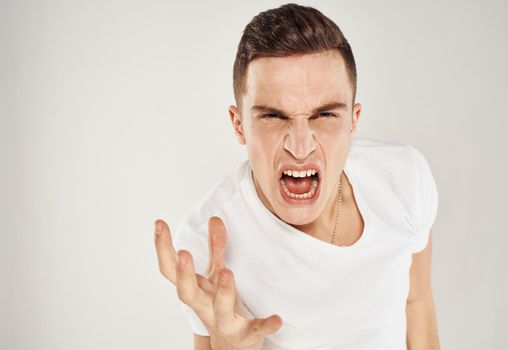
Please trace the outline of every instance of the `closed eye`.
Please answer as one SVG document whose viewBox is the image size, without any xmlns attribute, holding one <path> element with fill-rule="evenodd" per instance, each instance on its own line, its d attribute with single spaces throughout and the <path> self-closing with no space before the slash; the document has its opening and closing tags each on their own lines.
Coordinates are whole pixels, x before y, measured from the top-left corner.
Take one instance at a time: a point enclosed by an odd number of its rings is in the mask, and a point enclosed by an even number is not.
<svg viewBox="0 0 508 350">
<path fill-rule="evenodd" d="M 316 119 L 321 118 L 328 119 L 337 118 L 337 115 L 335 113 L 329 112 L 321 112 L 317 114 L 316 114 L 309 119 Z"/>
<path fill-rule="evenodd" d="M 279 118 L 282 119 L 286 119 L 286 117 L 279 115 L 281 114 L 273 113 L 265 113 L 267 114 L 263 114 L 259 117 L 266 119 L 275 119 Z"/>
<path fill-rule="evenodd" d="M 281 119 L 283 120 L 288 119 L 287 117 L 278 113 L 267 113 L 260 115 L 261 120 L 262 119 Z M 311 118 L 311 119 L 315 119 L 319 117 L 327 118 L 332 118 L 337 117 L 337 115 L 331 112 L 320 112 L 320 113 L 312 117 Z"/>
<path fill-rule="evenodd" d="M 320 115 L 319 116 L 327 118 L 331 117 L 335 117 L 337 116 L 333 113 L 329 112 L 322 112 L 318 114 Z"/>
</svg>

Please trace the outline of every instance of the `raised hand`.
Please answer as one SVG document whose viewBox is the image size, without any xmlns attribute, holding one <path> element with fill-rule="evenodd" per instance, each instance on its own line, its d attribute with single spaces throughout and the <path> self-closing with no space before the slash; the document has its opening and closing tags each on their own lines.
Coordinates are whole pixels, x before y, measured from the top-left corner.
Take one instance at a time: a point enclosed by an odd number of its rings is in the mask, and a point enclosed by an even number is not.
<svg viewBox="0 0 508 350">
<path fill-rule="evenodd" d="M 179 299 L 194 310 L 209 332 L 212 349 L 261 349 L 266 336 L 275 333 L 282 325 L 282 320 L 277 314 L 264 319 L 250 318 L 236 289 L 234 278 L 232 271 L 226 268 L 224 262 L 227 246 L 227 234 L 223 221 L 218 217 L 211 217 L 208 223 L 209 239 L 209 260 L 206 277 L 195 273 L 192 255 L 186 250 L 175 251 L 168 225 L 162 220 L 156 220 L 155 241 L 160 271 L 169 280 L 176 286 Z"/>
</svg>

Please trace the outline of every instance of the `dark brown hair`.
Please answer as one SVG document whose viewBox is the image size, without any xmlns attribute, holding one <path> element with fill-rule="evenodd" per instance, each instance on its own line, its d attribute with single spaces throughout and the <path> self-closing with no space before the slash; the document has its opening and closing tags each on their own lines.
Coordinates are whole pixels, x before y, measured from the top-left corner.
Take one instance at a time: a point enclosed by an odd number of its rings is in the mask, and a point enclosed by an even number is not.
<svg viewBox="0 0 508 350">
<path fill-rule="evenodd" d="M 353 103 L 356 95 L 356 66 L 351 47 L 339 28 L 333 21 L 314 8 L 290 3 L 260 13 L 253 18 L 244 29 L 243 34 L 239 43 L 233 70 L 233 84 L 235 99 L 239 107 L 241 98 L 245 92 L 246 76 L 249 63 L 260 57 L 286 57 L 291 55 L 317 53 L 329 50 L 336 49 L 345 61 L 346 68 L 353 90 Z"/>
</svg>

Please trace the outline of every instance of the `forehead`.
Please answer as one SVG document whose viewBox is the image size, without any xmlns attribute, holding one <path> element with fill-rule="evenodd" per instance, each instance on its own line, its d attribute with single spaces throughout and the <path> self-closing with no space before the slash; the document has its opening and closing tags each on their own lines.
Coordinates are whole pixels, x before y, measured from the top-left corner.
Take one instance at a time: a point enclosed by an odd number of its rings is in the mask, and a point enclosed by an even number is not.
<svg viewBox="0 0 508 350">
<path fill-rule="evenodd" d="M 319 105 L 333 101 L 345 102 L 350 106 L 352 98 L 352 89 L 343 58 L 335 50 L 322 53 L 299 55 L 284 57 L 267 57 L 257 58 L 249 64 L 246 82 L 246 93 L 244 97 L 245 107 L 262 104 L 280 108 L 291 113 L 296 113 L 310 110 Z"/>
</svg>

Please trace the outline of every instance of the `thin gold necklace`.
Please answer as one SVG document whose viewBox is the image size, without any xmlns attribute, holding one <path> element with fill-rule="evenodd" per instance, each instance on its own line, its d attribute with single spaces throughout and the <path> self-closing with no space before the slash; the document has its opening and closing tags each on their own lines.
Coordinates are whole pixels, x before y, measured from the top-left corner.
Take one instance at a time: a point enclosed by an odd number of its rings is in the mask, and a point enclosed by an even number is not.
<svg viewBox="0 0 508 350">
<path fill-rule="evenodd" d="M 334 227 L 333 235 L 332 240 L 332 245 L 335 245 L 335 239 L 337 226 L 340 216 L 340 210 L 342 202 L 342 190 L 341 181 L 339 178 L 339 191 L 338 206 L 337 210 L 336 219 Z"/>
</svg>

